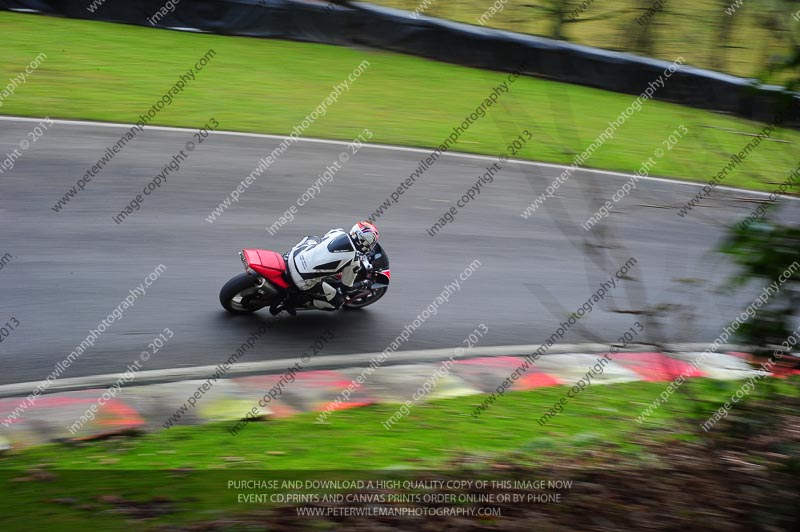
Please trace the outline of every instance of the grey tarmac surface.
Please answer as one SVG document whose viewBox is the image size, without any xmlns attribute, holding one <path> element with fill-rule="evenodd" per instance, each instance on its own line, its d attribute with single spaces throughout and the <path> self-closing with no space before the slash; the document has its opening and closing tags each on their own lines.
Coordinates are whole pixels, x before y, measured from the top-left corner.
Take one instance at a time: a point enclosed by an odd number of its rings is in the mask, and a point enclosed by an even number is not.
<svg viewBox="0 0 800 532">
<path fill-rule="evenodd" d="M 303 141 L 293 146 L 213 224 L 205 219 L 281 140 L 269 137 L 213 134 L 121 225 L 111 220 L 193 137 L 193 131 L 147 129 L 131 142 L 58 214 L 51 208 L 124 132 L 124 128 L 57 122 L 0 177 L 0 256 L 13 255 L 0 271 L 0 323 L 16 318 L 20 325 L 0 343 L 0 385 L 43 379 L 161 263 L 167 271 L 64 373 L 63 378 L 123 372 L 166 326 L 175 336 L 147 362 L 146 370 L 212 365 L 227 359 L 269 314 L 265 310 L 247 318 L 227 315 L 218 303 L 218 290 L 227 279 L 243 270 L 237 252 L 246 246 L 284 251 L 307 234 L 317 234 L 367 218 L 418 165 L 426 151 L 364 147 L 343 164 L 333 181 L 272 237 L 266 230 L 347 148 L 341 143 Z M 252 362 L 283 359 L 291 366 L 322 332 L 330 328 L 336 336 L 320 355 L 330 356 L 381 351 L 476 258 L 482 264 L 456 294 L 413 333 L 401 350 L 457 347 L 482 322 L 489 328 L 481 346 L 540 344 L 631 256 L 638 261 L 625 280 L 563 337 L 562 342 L 613 342 L 643 316 L 624 313 L 663 304 L 679 305 L 680 315 L 647 320 L 637 342 L 710 342 L 753 299 L 746 293 L 715 292 L 732 270 L 727 259 L 714 252 L 728 224 L 748 214 L 764 196 L 735 190 L 718 190 L 684 219 L 675 213 L 699 189 L 696 185 L 660 180 L 644 180 L 590 233 L 579 226 L 629 178 L 604 172 L 580 170 L 528 220 L 519 214 L 562 170 L 551 165 L 509 163 L 435 238 L 425 232 L 478 178 L 492 158 L 444 156 L 376 222 L 391 261 L 392 285 L 384 299 L 363 311 L 303 314 L 279 320 L 241 361 Z M 0 119 L 0 160 L 23 140 L 36 123 Z M 787 201 L 781 215 L 798 219 L 798 201 Z"/>
</svg>

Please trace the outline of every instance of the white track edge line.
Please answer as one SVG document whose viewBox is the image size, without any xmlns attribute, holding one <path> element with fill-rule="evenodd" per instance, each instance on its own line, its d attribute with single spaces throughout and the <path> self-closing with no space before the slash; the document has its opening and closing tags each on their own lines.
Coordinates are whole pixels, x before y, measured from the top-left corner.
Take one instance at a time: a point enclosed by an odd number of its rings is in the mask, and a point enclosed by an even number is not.
<svg viewBox="0 0 800 532">
<path fill-rule="evenodd" d="M 209 378 L 218 369 L 218 365 L 211 365 L 138 371 L 134 379 L 123 387 L 160 383 L 174 382 Z M 87 376 L 56 380 L 43 394 L 91 388 L 101 388 L 113 385 L 124 373 Z M 336 368 L 361 367 L 382 353 L 367 353 L 336 355 L 315 358 L 303 365 L 303 371 L 324 368 Z M 391 366 L 400 363 L 426 363 L 445 359 L 455 353 L 456 348 L 439 348 L 435 349 L 399 351 L 387 358 L 382 366 Z M 252 375 L 286 370 L 299 358 L 284 358 L 284 359 L 255 362 L 242 362 L 234 364 L 221 379 L 237 376 Z M 522 356 L 538 349 L 541 345 L 475 346 L 464 359 L 498 356 Z M 543 356 L 555 356 L 571 354 L 595 354 L 609 352 L 608 344 L 583 343 L 555 346 Z M 28 382 L 0 385 L 0 397 L 26 396 L 43 381 Z M 679 358 L 681 353 L 704 351 L 709 345 L 704 343 L 675 344 L 664 346 Z M 633 345 L 619 352 L 652 352 L 652 346 Z M 747 351 L 745 345 L 723 344 L 717 351 Z"/>
<path fill-rule="evenodd" d="M 69 125 L 120 128 L 131 128 L 135 124 L 58 119 L 50 119 L 55 123 Z M 427 154 L 436 148 L 418 148 L 370 143 L 363 143 L 362 147 Z M 280 140 L 286 139 L 288 135 L 279 135 L 218 130 L 213 133 L 225 136 L 234 136 Z M 703 187 L 706 183 L 680 180 L 662 177 L 640 176 L 641 180 L 699 187 Z M 569 165 L 513 159 L 509 158 L 508 161 L 517 164 L 565 170 L 571 167 Z M 490 156 L 447 151 L 442 155 L 447 156 L 488 161 L 494 161 L 495 157 Z M 769 197 L 773 193 L 762 191 L 757 191 L 726 186 L 717 186 L 716 189 L 765 197 Z M 350 142 L 344 141 L 306 137 L 298 137 L 297 141 L 313 143 L 347 146 Z M 618 177 L 631 178 L 634 174 L 583 167 L 579 167 L 577 171 L 586 171 Z M 146 125 L 143 129 L 172 132 L 192 132 L 195 128 L 186 128 L 167 126 L 156 126 Z M 0 120 L 24 122 L 38 122 L 45 118 L 20 117 L 0 115 Z M 784 195 L 783 198 L 795 201 L 800 200 L 800 197 Z"/>
</svg>

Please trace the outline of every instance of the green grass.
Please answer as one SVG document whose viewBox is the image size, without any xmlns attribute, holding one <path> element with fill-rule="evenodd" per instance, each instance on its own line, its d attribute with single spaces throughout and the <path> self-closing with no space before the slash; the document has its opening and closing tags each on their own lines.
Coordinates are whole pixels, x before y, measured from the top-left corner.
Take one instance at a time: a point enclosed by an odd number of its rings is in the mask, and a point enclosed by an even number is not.
<svg viewBox="0 0 800 532">
<path fill-rule="evenodd" d="M 304 136 L 352 140 L 366 127 L 373 132 L 372 142 L 417 146 L 437 146 L 507 75 L 499 73 L 462 67 L 391 53 L 294 42 L 175 32 L 148 28 L 1 12 L 0 23 L 4 52 L 0 58 L 0 81 L 16 75 L 42 51 L 48 58 L 5 102 L 0 112 L 16 115 L 131 122 L 147 111 L 178 78 L 212 47 L 217 54 L 184 92 L 152 122 L 162 125 L 198 127 L 214 117 L 225 130 L 287 134 L 327 96 L 364 58 L 371 64 L 339 102 L 305 131 Z M 582 151 L 634 100 L 631 96 L 533 78 L 523 78 L 462 137 L 453 150 L 497 155 L 526 128 L 534 132 L 534 141 L 520 151 L 522 158 L 568 164 Z M 690 131 L 654 168 L 652 174 L 704 181 L 717 173 L 751 138 L 740 133 L 760 130 L 759 124 L 651 100 L 619 129 L 614 137 L 586 162 L 589 167 L 634 172 L 682 124 Z M 779 130 L 773 136 L 786 142 L 764 142 L 723 184 L 769 190 L 795 167 L 800 132 Z"/>
<path fill-rule="evenodd" d="M 563 386 L 542 388 L 534 391 L 509 393 L 476 420 L 470 414 L 483 396 L 471 396 L 416 405 L 409 415 L 388 430 L 380 424 L 396 411 L 397 405 L 380 405 L 338 412 L 329 418 L 330 423 L 315 423 L 317 414 L 312 413 L 247 425 L 238 435 L 232 437 L 227 430 L 233 423 L 211 424 L 203 426 L 181 426 L 138 437 L 65 445 L 59 444 L 32 448 L 0 458 L 0 469 L 29 467 L 43 463 L 62 469 L 96 469 L 98 465 L 112 469 L 198 469 L 239 468 L 285 470 L 303 469 L 320 470 L 356 465 L 359 470 L 399 467 L 435 468 L 466 458 L 485 460 L 514 456 L 514 460 L 537 462 L 543 450 L 556 450 L 560 453 L 579 453 L 582 449 L 599 443 L 633 449 L 638 434 L 650 431 L 682 437 L 685 428 L 680 423 L 689 418 L 704 420 L 710 410 L 723 403 L 742 383 L 697 379 L 684 386 L 703 406 L 703 413 L 686 410 L 691 404 L 677 395 L 641 426 L 634 419 L 665 388 L 666 384 L 641 382 L 591 387 L 567 403 L 563 413 L 542 427 L 535 421 L 569 389 Z M 783 393 L 800 394 L 800 387 L 780 380 L 773 380 Z"/>
<path fill-rule="evenodd" d="M 267 506 L 237 503 L 237 493 L 290 492 L 294 490 L 230 489 L 228 481 L 247 479 L 275 480 L 413 478 L 418 470 L 436 470 L 440 473 L 463 471 L 464 467 L 483 472 L 489 463 L 537 466 L 591 462 L 594 452 L 628 455 L 652 467 L 654 458 L 644 446 L 698 438 L 698 424 L 735 393 L 743 383 L 693 379 L 641 426 L 634 417 L 664 389 L 667 383 L 633 383 L 590 387 L 566 404 L 564 412 L 543 428 L 534 421 L 569 390 L 563 386 L 507 394 L 477 420 L 469 415 L 482 396 L 441 400 L 415 406 L 410 415 L 388 432 L 381 424 L 396 408 L 390 404 L 337 412 L 328 424 L 315 423 L 316 413 L 250 424 L 235 438 L 225 430 L 231 424 L 179 427 L 147 435 L 73 444 L 46 445 L 0 456 L 0 495 L 6 515 L 2 530 L 37 530 L 58 523 L 58 530 L 80 530 L 90 523 L 97 530 L 125 530 L 134 522 L 144 529 L 168 523 L 172 525 L 229 518 L 244 512 L 262 511 Z M 763 401 L 779 394 L 800 397 L 799 379 L 768 379 L 759 383 L 745 401 Z M 503 471 L 494 470 L 490 476 L 499 479 Z M 471 478 L 482 478 L 481 472 L 473 472 Z"/>
</svg>

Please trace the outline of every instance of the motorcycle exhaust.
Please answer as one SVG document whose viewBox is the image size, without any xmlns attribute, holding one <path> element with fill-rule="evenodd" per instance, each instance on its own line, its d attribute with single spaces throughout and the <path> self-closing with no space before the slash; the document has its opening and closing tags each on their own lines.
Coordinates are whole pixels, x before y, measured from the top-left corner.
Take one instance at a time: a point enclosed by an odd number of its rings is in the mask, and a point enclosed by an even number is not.
<svg viewBox="0 0 800 532">
<path fill-rule="evenodd" d="M 258 282 L 256 286 L 259 290 L 260 293 L 271 298 L 278 295 L 278 290 L 274 286 L 261 276 L 258 276 Z M 251 273 L 257 275 L 256 273 L 250 270 Z"/>
</svg>

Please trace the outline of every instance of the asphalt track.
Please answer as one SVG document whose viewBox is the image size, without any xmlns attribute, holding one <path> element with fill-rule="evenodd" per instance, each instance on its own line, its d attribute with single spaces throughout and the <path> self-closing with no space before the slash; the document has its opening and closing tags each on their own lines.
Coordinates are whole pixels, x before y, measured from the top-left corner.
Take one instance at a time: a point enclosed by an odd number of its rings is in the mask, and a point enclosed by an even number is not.
<svg viewBox="0 0 800 532">
<path fill-rule="evenodd" d="M 212 365 L 226 359 L 269 314 L 264 311 L 248 317 L 227 316 L 217 301 L 219 287 L 242 268 L 236 252 L 246 246 L 284 251 L 306 234 L 318 234 L 368 216 L 416 167 L 425 150 L 365 147 L 351 158 L 314 200 L 302 207 L 295 219 L 271 237 L 266 230 L 347 148 L 336 142 L 305 140 L 291 148 L 213 224 L 205 218 L 280 141 L 279 137 L 216 133 L 195 149 L 166 184 L 145 199 L 142 208 L 119 225 L 111 219 L 193 138 L 191 129 L 146 128 L 58 214 L 50 208 L 121 135 L 124 127 L 57 122 L 0 177 L 0 256 L 13 255 L 0 271 L 0 323 L 16 317 L 20 325 L 0 343 L 0 384 L 42 380 L 160 263 L 167 267 L 159 279 L 62 375 L 68 377 L 122 372 L 166 326 L 175 335 L 147 364 L 147 370 Z M 640 180 L 635 191 L 589 234 L 579 226 L 629 178 L 609 172 L 580 171 L 526 221 L 519 214 L 562 170 L 554 165 L 507 163 L 499 175 L 434 238 L 425 232 L 468 189 L 493 159 L 449 154 L 441 159 L 376 222 L 391 261 L 392 284 L 386 298 L 364 311 L 304 314 L 278 321 L 242 360 L 248 362 L 283 359 L 292 365 L 321 332 L 330 329 L 336 337 L 321 353 L 326 356 L 382 351 L 475 258 L 482 264 L 442 308 L 415 331 L 401 350 L 457 347 L 482 322 L 490 329 L 479 345 L 540 344 L 630 256 L 638 261 L 625 280 L 563 337 L 562 342 L 614 341 L 642 316 L 627 313 L 658 305 L 678 305 L 679 314 L 647 320 L 638 341 L 709 342 L 751 301 L 747 293 L 715 292 L 732 270 L 727 259 L 712 251 L 722 238 L 724 225 L 748 214 L 765 195 L 722 188 L 684 219 L 675 213 L 699 188 L 695 185 L 658 179 Z M 35 122 L 0 118 L 0 159 L 25 139 Z M 798 219 L 798 201 L 787 201 L 781 215 Z"/>
</svg>

